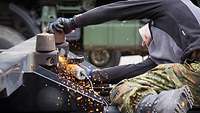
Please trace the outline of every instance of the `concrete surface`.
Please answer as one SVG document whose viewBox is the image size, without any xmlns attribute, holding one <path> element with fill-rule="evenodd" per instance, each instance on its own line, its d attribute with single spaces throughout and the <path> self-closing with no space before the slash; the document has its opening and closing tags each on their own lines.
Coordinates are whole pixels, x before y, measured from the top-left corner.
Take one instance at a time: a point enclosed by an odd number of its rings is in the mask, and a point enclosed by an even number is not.
<svg viewBox="0 0 200 113">
<path fill-rule="evenodd" d="M 148 57 L 144 57 L 137 55 L 133 55 L 131 56 L 125 56 L 121 57 L 119 65 L 133 64 L 135 64 L 141 62 L 143 61 L 141 60 L 143 60 Z"/>
</svg>

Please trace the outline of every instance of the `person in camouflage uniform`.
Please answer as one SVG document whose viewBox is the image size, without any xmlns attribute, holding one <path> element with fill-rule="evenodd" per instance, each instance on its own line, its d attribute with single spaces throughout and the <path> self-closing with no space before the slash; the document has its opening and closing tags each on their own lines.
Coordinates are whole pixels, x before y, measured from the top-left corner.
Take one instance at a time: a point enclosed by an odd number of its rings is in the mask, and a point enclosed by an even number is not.
<svg viewBox="0 0 200 113">
<path fill-rule="evenodd" d="M 125 113 L 131 113 L 135 112 L 140 113 L 140 109 L 138 112 L 139 106 L 139 102 L 141 102 L 143 97 L 144 97 L 151 94 L 152 95 L 156 95 L 161 93 L 162 91 L 176 89 L 189 86 L 192 91 L 187 94 L 191 96 L 194 95 L 195 103 L 196 106 L 199 106 L 200 102 L 200 90 L 199 86 L 200 82 L 199 76 L 200 78 L 200 61 L 194 58 L 199 58 L 200 56 L 200 52 L 198 51 L 194 51 L 191 55 L 191 59 L 186 60 L 183 64 L 178 63 L 162 64 L 161 64 L 145 73 L 139 76 L 132 78 L 123 80 L 115 86 L 111 92 L 111 101 L 115 104 L 119 106 L 120 111 L 124 112 Z M 143 27 L 139 29 L 140 33 L 143 38 L 143 45 L 145 45 L 148 47 L 152 40 L 151 37 L 150 32 L 148 28 L 148 24 Z M 161 104 L 157 103 L 155 104 L 155 99 L 151 101 L 153 102 L 148 101 L 152 108 L 152 104 L 159 105 Z M 193 103 L 193 99 L 191 99 L 189 103 L 192 105 Z M 170 98 L 173 99 L 175 98 Z M 165 106 L 166 107 L 167 103 Z M 158 108 L 160 107 L 155 107 Z M 146 112 L 148 111 L 143 111 Z"/>
<path fill-rule="evenodd" d="M 192 107 L 194 100 L 195 106 L 200 104 L 199 97 L 200 93 L 199 90 L 200 72 L 199 73 L 200 60 L 200 9 L 189 0 L 125 0 L 101 6 L 93 9 L 81 14 L 76 15 L 72 18 L 59 18 L 48 26 L 55 32 L 62 31 L 69 33 L 74 29 L 80 27 L 97 24 L 116 19 L 120 20 L 129 19 L 149 19 L 148 25 L 149 33 L 147 33 L 150 37 L 151 41 L 147 44 L 149 53 L 149 57 L 141 63 L 114 67 L 92 71 L 90 75 L 93 81 L 98 82 L 114 83 L 119 82 L 112 90 L 110 94 L 111 100 L 113 104 L 117 105 L 121 112 L 128 113 L 146 113 L 150 112 L 159 113 L 184 113 L 188 111 L 188 109 Z M 146 35 L 144 35 L 144 39 L 146 39 Z"/>
<path fill-rule="evenodd" d="M 180 88 L 184 86 L 184 85 L 188 85 L 191 90 L 193 96 L 194 94 L 195 105 L 199 106 L 200 102 L 200 90 L 199 86 L 200 80 L 200 61 L 196 61 L 198 62 L 179 64 L 180 63 L 170 64 L 162 64 L 139 76 L 121 81 L 118 85 L 115 86 L 111 92 L 111 99 L 113 103 L 119 106 L 120 110 L 124 113 L 131 113 L 136 112 L 137 108 L 136 110 L 138 104 L 144 96 L 151 94 L 158 94 L 165 90 L 168 90 Z M 163 100 L 170 104 L 171 101 Z M 166 104 L 164 107 L 168 106 Z"/>
</svg>

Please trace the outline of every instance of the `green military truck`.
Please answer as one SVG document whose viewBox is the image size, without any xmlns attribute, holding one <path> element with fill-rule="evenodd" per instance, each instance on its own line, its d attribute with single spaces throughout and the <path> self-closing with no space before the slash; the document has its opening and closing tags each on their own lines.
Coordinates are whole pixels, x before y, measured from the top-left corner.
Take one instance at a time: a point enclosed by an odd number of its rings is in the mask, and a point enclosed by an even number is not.
<svg viewBox="0 0 200 113">
<path fill-rule="evenodd" d="M 118 0 L 64 0 L 5 0 L 1 0 L 0 3 L 0 48 L 2 52 L 5 49 L 9 48 L 43 31 L 48 22 L 58 17 L 71 17 L 76 14 L 78 14 L 98 6 L 113 2 L 120 1 Z M 107 67 L 111 66 L 118 65 L 121 55 L 134 54 L 144 55 L 147 54 L 146 49 L 141 47 L 141 39 L 138 33 L 138 29 L 141 25 L 141 21 L 137 20 L 130 21 L 112 21 L 102 24 L 90 26 L 83 28 L 77 29 L 73 32 L 65 36 L 70 43 L 70 49 L 74 52 L 78 54 L 84 54 L 91 63 L 99 67 Z M 193 0 L 194 4 L 198 4 L 199 0 Z"/>
<path fill-rule="evenodd" d="M 141 47 L 141 39 L 138 30 L 140 23 L 137 19 L 132 21 L 113 21 L 98 25 L 89 26 L 85 28 L 84 27 L 84 32 L 83 36 L 84 38 L 83 42 L 84 48 L 85 49 L 88 56 L 89 61 L 96 65 L 97 66 L 101 67 L 102 66 L 106 66 L 106 67 L 110 66 L 119 65 L 118 64 L 122 55 L 132 54 L 136 54 L 143 55 L 147 54 L 146 49 Z"/>
</svg>

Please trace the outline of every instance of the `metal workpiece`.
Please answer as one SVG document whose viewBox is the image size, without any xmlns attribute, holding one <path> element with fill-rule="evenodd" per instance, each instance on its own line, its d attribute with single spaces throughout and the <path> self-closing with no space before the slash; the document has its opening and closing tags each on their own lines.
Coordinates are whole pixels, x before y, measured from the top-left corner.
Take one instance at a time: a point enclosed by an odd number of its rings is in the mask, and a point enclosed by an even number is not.
<svg viewBox="0 0 200 113">
<path fill-rule="evenodd" d="M 40 33 L 42 34 L 37 34 L 36 39 L 37 37 L 36 42 L 36 51 L 39 52 L 50 52 L 56 50 L 55 41 L 55 39 L 54 34 L 44 33 Z"/>
<path fill-rule="evenodd" d="M 87 111 L 92 110 L 103 111 L 104 102 L 102 100 L 103 98 L 92 91 L 86 90 L 82 88 L 78 84 L 66 79 L 61 77 L 55 70 L 58 62 L 58 50 L 53 47 L 48 48 L 44 47 L 50 44 L 56 44 L 51 41 L 53 35 L 46 35 L 40 34 L 35 37 L 1 53 L 0 56 L 0 71 L 1 69 L 0 78 L 0 109 L 10 111 L 63 111 L 72 112 Z M 68 52 L 70 57 L 76 58 L 75 54 Z M 81 65 L 89 66 L 90 64 L 81 63 Z M 39 42 L 43 40 L 43 44 Z"/>
<path fill-rule="evenodd" d="M 40 33 L 42 34 L 37 34 L 36 39 L 36 52 L 33 52 L 33 67 L 36 68 L 36 67 L 41 65 L 46 66 L 56 66 L 58 62 L 58 52 L 56 48 L 55 39 L 54 34 L 44 33 Z"/>
<path fill-rule="evenodd" d="M 50 86 L 49 83 L 50 81 L 53 83 L 58 83 L 55 85 L 59 85 L 59 86 L 62 90 L 60 91 L 64 91 L 69 93 L 66 93 L 65 98 L 67 97 L 66 103 L 68 104 L 62 106 L 64 106 L 70 107 L 66 110 L 70 110 L 67 112 L 72 112 L 71 110 L 82 112 L 88 112 L 88 113 L 92 111 L 94 112 L 97 110 L 101 112 L 102 111 L 103 111 L 105 104 L 106 104 L 103 98 L 94 92 L 95 91 L 84 89 L 83 87 L 85 86 L 79 86 L 79 84 L 69 79 L 59 78 L 62 77 L 58 75 L 52 71 L 49 71 L 49 70 L 42 67 L 38 67 L 36 71 L 34 71 L 38 74 L 40 74 L 40 77 L 45 78 L 45 77 L 49 79 L 50 80 L 49 82 L 45 83 L 49 86 Z"/>
<path fill-rule="evenodd" d="M 67 58 L 68 63 L 71 64 L 79 64 L 83 62 L 85 61 L 83 60 L 85 60 L 83 56 L 69 55 L 67 54 L 71 53 L 69 51 L 69 42 L 64 41 L 63 43 L 56 43 L 56 46 L 58 50 L 58 55 L 61 56 L 65 57 L 66 60 Z"/>
<path fill-rule="evenodd" d="M 33 66 L 36 67 L 41 65 L 45 66 L 43 65 L 50 66 L 56 66 L 58 63 L 58 52 L 56 49 L 55 51 L 42 53 L 40 52 L 34 52 L 33 57 L 34 55 L 34 62 Z"/>
<path fill-rule="evenodd" d="M 69 43 L 65 41 L 66 42 L 61 43 L 57 43 L 56 46 L 59 52 L 59 55 L 63 56 L 68 57 L 69 49 Z"/>
<path fill-rule="evenodd" d="M 45 49 L 41 48 L 35 49 L 38 43 L 37 37 L 32 38 L 0 54 L 0 71 L 1 69 L 0 78 L 0 108 L 2 111 L 29 112 L 34 112 L 43 111 L 54 112 L 83 113 L 108 113 L 107 109 L 109 104 L 105 98 L 100 95 L 93 89 L 93 85 L 91 81 L 87 76 L 85 80 L 78 80 L 75 76 L 71 75 L 66 72 L 68 70 L 63 70 L 56 65 L 58 62 L 58 49 L 53 50 L 53 48 L 49 49 Z M 70 63 L 73 65 L 77 65 L 87 71 L 91 69 L 95 69 L 95 67 L 89 63 L 85 61 L 81 56 L 81 58 L 77 56 L 69 51 L 66 59 L 69 58 L 75 59 Z M 36 50 L 46 50 L 44 51 L 38 51 Z"/>
<path fill-rule="evenodd" d="M 95 92 L 85 90 L 75 83 L 69 80 L 61 78 L 55 73 L 52 71 L 43 67 L 39 66 L 34 72 L 25 72 L 23 75 L 23 86 L 22 86 L 16 90 L 6 101 L 5 99 L 0 101 L 0 109 L 2 110 L 20 112 L 18 111 L 29 112 L 39 112 L 37 111 L 46 112 L 53 112 L 58 111 L 56 112 L 78 113 L 95 113 L 93 112 L 100 113 L 104 108 L 104 101 L 102 97 L 94 93 Z"/>
<path fill-rule="evenodd" d="M 30 59 L 29 56 L 31 56 L 32 52 L 35 51 L 35 38 L 33 38 L 31 39 L 26 41 L 9 49 L 5 51 L 0 54 L 0 92 L 0 98 L 7 97 L 9 96 L 17 90 L 23 83 L 23 73 L 25 70 L 28 71 L 31 69 L 31 60 L 28 59 Z"/>
</svg>

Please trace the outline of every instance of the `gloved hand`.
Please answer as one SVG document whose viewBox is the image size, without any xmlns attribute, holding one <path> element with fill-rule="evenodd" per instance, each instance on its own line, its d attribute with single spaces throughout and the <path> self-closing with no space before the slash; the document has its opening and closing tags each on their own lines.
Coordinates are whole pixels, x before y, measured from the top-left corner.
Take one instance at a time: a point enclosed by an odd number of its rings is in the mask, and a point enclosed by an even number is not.
<svg viewBox="0 0 200 113">
<path fill-rule="evenodd" d="M 77 65 L 76 70 L 76 72 L 75 77 L 80 80 L 85 80 L 87 75 L 86 71 L 84 69 Z"/>
<path fill-rule="evenodd" d="M 59 32 L 63 32 L 63 30 L 65 34 L 68 34 L 69 33 L 77 27 L 77 26 L 73 18 L 68 18 L 70 19 L 66 18 L 63 18 L 61 17 L 59 18 L 53 22 L 49 23 L 47 30 L 47 32 L 53 32 L 51 33 Z"/>
<path fill-rule="evenodd" d="M 87 75 L 86 71 L 78 65 L 76 64 L 68 64 L 66 68 L 67 75 L 69 75 L 73 76 L 79 80 L 85 80 L 86 79 L 86 75 Z"/>
<path fill-rule="evenodd" d="M 108 83 L 110 79 L 109 78 L 108 74 L 99 69 L 98 69 L 91 71 L 89 75 L 93 82 L 96 83 Z"/>
</svg>

